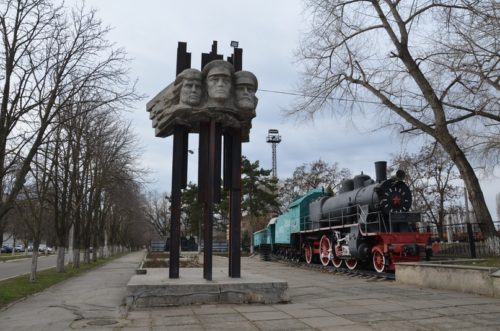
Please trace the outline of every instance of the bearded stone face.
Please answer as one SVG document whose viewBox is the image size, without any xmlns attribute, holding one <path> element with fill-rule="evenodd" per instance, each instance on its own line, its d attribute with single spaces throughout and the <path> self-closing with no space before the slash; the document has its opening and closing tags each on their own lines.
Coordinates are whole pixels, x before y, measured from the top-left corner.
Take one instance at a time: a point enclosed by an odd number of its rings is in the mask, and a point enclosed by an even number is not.
<svg viewBox="0 0 500 331">
<path fill-rule="evenodd" d="M 245 109 L 254 109 L 256 108 L 255 99 L 255 94 L 256 92 L 255 87 L 249 84 L 237 84 L 235 90 L 236 101 L 236 105 L 238 108 Z"/>
</svg>

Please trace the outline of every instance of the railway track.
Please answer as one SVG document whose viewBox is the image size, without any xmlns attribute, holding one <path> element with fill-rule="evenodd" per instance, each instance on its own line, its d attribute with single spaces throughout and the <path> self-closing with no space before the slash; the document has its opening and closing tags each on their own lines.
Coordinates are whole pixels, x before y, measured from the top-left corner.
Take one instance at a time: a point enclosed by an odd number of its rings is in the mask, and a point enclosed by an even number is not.
<svg viewBox="0 0 500 331">
<path fill-rule="evenodd" d="M 332 265 L 324 266 L 321 264 L 307 264 L 306 262 L 287 259 L 283 259 L 275 255 L 269 257 L 270 262 L 271 261 L 282 263 L 296 267 L 314 270 L 322 272 L 326 272 L 334 274 L 344 274 L 348 276 L 374 280 L 395 280 L 395 273 L 384 273 L 386 272 L 379 273 L 375 271 L 371 270 L 356 269 L 352 270 L 345 268 L 337 268 Z"/>
</svg>

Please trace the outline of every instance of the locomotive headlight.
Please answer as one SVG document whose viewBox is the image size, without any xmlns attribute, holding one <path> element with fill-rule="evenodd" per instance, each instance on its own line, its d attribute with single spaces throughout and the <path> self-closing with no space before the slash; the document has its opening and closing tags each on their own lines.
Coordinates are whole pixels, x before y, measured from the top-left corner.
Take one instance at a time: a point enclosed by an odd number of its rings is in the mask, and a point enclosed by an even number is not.
<svg viewBox="0 0 500 331">
<path fill-rule="evenodd" d="M 403 180 L 405 179 L 406 175 L 405 171 L 404 171 L 400 169 L 401 170 L 397 170 L 396 174 L 396 178 L 402 181 Z"/>
</svg>

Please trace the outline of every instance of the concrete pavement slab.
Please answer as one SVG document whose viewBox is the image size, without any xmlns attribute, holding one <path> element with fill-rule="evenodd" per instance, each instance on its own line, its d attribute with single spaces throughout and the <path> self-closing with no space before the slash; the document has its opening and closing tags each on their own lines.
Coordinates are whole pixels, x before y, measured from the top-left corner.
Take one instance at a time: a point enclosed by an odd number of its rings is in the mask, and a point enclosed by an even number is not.
<svg viewBox="0 0 500 331">
<path fill-rule="evenodd" d="M 101 329 L 106 329 L 107 325 L 95 325 L 91 323 L 99 324 L 99 321 L 116 321 L 115 325 L 108 328 L 129 324 L 124 319 L 127 313 L 124 304 L 124 299 L 126 292 L 126 284 L 144 256 L 144 252 L 134 252 L 110 262 L 110 263 L 74 278 L 69 279 L 33 296 L 27 298 L 12 305 L 7 309 L 0 312 L 0 324 L 2 331 L 27 329 L 68 330 L 71 324 L 76 321 L 75 328 L 86 326 L 86 330 L 94 328 Z"/>
<path fill-rule="evenodd" d="M 301 321 L 289 319 L 285 319 L 283 320 L 274 320 L 256 321 L 255 324 L 258 328 L 258 330 L 267 331 L 285 331 L 292 330 L 296 331 L 305 330 L 312 330 L 311 327 Z"/>
<path fill-rule="evenodd" d="M 288 281 L 291 303 L 270 305 L 212 304 L 127 310 L 123 303 L 126 295 L 125 285 L 133 275 L 142 256 L 134 253 L 121 258 L 103 267 L 61 284 L 13 305 L 0 313 L 0 330 L 49 330 L 53 331 L 73 329 L 98 330 L 188 330 L 192 331 L 201 330 L 331 330 L 354 331 L 379 330 L 500 330 L 500 299 L 476 295 L 404 285 L 389 281 L 376 282 L 358 277 L 352 277 L 341 274 L 330 274 L 274 262 L 264 262 L 257 258 L 242 258 L 242 274 L 249 272 L 274 279 L 283 279 Z M 214 267 L 227 268 L 227 259 L 214 255 Z"/>
</svg>

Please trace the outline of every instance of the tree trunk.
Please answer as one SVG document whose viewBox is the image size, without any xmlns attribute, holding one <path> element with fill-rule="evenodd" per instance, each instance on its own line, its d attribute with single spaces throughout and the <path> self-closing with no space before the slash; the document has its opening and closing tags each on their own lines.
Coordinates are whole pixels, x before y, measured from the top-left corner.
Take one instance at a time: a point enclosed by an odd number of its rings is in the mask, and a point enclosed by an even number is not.
<svg viewBox="0 0 500 331">
<path fill-rule="evenodd" d="M 493 238 L 497 236 L 492 217 L 485 202 L 484 196 L 477 177 L 472 167 L 463 152 L 457 144 L 454 138 L 446 131 L 440 134 L 436 137 L 457 167 L 468 191 L 470 200 L 478 223 L 482 233 L 485 238 Z"/>
<path fill-rule="evenodd" d="M 74 248 L 73 251 L 73 268 L 80 268 L 80 249 L 78 248 Z"/>
<path fill-rule="evenodd" d="M 92 262 L 96 262 L 97 260 L 97 252 L 99 248 L 98 247 L 97 233 L 95 233 L 93 237 L 92 244 Z"/>
<path fill-rule="evenodd" d="M 12 252 L 11 254 L 12 256 L 16 256 L 15 255 L 16 239 L 14 235 L 13 240 Z"/>
<path fill-rule="evenodd" d="M 84 258 L 83 263 L 88 264 L 90 263 L 90 252 L 89 248 L 85 248 L 84 251 Z"/>
<path fill-rule="evenodd" d="M 74 255 L 73 251 L 74 249 L 73 245 L 74 239 L 74 229 L 75 225 L 72 225 L 70 229 L 68 239 L 69 237 L 68 250 L 68 263 L 73 263 L 74 265 Z"/>
<path fill-rule="evenodd" d="M 63 246 L 58 246 L 57 250 L 57 254 L 56 271 L 60 273 L 66 272 L 65 271 L 65 247 Z"/>
<path fill-rule="evenodd" d="M 103 257 L 108 257 L 109 255 L 109 249 L 108 244 L 107 231 L 105 231 L 104 234 L 104 250 L 103 248 L 104 253 Z"/>
<path fill-rule="evenodd" d="M 32 259 L 31 263 L 30 274 L 30 282 L 35 282 L 37 279 L 37 271 L 38 253 L 39 243 L 34 241 L 33 246 Z M 26 250 L 27 252 L 27 248 L 26 246 Z"/>
</svg>

